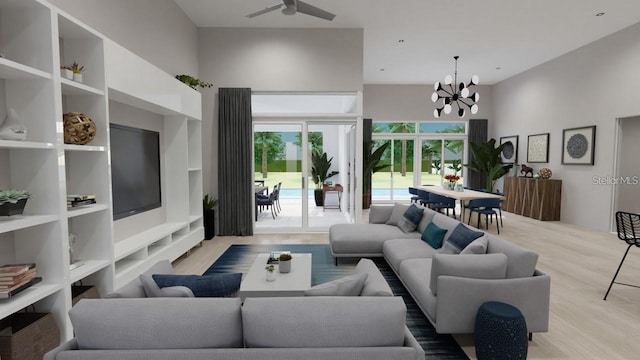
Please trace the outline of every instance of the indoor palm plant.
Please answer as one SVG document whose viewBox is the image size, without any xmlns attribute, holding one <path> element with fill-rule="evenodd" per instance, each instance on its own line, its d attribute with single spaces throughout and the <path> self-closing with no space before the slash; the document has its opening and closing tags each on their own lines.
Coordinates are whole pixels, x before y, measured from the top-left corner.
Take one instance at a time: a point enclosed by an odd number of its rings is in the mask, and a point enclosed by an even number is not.
<svg viewBox="0 0 640 360">
<path fill-rule="evenodd" d="M 373 141 L 368 141 L 363 143 L 364 148 L 363 151 L 363 182 L 362 205 L 363 209 L 368 209 L 371 204 L 372 176 L 373 174 L 390 166 L 391 165 L 382 163 L 382 157 L 389 146 L 391 142 L 386 142 L 374 149 L 375 145 Z"/>
<path fill-rule="evenodd" d="M 205 232 L 205 240 L 211 240 L 215 235 L 215 207 L 217 206 L 218 200 L 217 198 L 211 197 L 207 193 L 203 199 L 203 213 Z"/>
<path fill-rule="evenodd" d="M 496 180 L 507 174 L 509 170 L 513 167 L 513 164 L 503 164 L 502 161 L 501 154 L 503 150 L 510 142 L 506 142 L 496 147 L 496 139 L 491 139 L 483 144 L 469 143 L 473 158 L 471 163 L 463 165 L 485 177 L 485 184 L 486 188 L 489 192 L 493 192 Z"/>
<path fill-rule="evenodd" d="M 27 201 L 31 196 L 27 191 L 21 190 L 0 190 L 0 216 L 8 216 L 22 214 Z"/>
<path fill-rule="evenodd" d="M 328 158 L 326 151 L 321 154 L 314 150 L 312 153 L 312 170 L 311 168 L 313 182 L 316 184 L 316 188 L 314 194 L 316 206 L 323 206 L 323 198 L 322 187 L 326 180 L 331 177 L 336 175 L 340 172 L 334 171 L 330 171 L 332 161 L 334 157 Z"/>
</svg>

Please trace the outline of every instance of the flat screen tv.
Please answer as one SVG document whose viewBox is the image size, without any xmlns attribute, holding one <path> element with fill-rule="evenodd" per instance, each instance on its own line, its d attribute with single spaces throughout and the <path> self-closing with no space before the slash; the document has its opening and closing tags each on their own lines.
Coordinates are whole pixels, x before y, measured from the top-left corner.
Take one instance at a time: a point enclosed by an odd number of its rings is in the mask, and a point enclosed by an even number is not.
<svg viewBox="0 0 640 360">
<path fill-rule="evenodd" d="M 161 197 L 160 154 L 158 132 L 110 123 L 110 142 L 113 209 L 113 219 L 117 220 L 162 206 Z"/>
</svg>

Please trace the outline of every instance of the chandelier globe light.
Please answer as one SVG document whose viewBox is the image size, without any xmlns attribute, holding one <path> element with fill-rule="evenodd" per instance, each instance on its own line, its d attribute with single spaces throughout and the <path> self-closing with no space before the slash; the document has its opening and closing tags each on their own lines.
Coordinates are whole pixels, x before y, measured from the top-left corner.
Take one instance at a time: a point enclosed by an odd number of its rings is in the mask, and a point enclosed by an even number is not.
<svg viewBox="0 0 640 360">
<path fill-rule="evenodd" d="M 461 82 L 457 83 L 457 63 L 459 56 L 454 56 L 455 63 L 454 76 L 447 75 L 443 84 L 439 82 L 434 83 L 434 92 L 431 98 L 434 103 L 438 103 L 442 99 L 441 107 L 436 108 L 434 111 L 435 118 L 439 118 L 443 112 L 450 115 L 454 104 L 457 108 L 457 113 L 460 118 L 464 117 L 466 113 L 465 107 L 473 114 L 477 114 L 478 110 L 479 93 L 475 92 L 470 94 L 470 87 L 478 85 L 479 77 L 474 74 L 468 84 Z"/>
</svg>

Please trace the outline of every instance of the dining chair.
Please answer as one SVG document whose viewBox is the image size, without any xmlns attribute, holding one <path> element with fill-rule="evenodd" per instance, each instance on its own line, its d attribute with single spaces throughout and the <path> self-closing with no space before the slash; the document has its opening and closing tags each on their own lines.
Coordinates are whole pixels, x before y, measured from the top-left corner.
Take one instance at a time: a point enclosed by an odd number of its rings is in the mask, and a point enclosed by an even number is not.
<svg viewBox="0 0 640 360">
<path fill-rule="evenodd" d="M 456 218 L 456 212 L 455 208 L 456 204 L 456 200 L 453 198 L 451 198 L 437 194 L 429 193 L 429 202 L 431 203 L 430 208 L 441 212 L 442 209 L 446 209 L 447 216 L 449 216 L 449 209 L 453 209 L 453 218 Z"/>
<path fill-rule="evenodd" d="M 261 209 L 265 207 L 270 209 L 271 211 L 272 217 L 275 221 L 276 213 L 274 207 L 274 200 L 276 195 L 275 188 L 274 186 L 274 190 L 267 198 L 259 196 L 256 193 L 256 207 L 258 207 Z M 258 215 L 256 210 L 256 212 L 256 220 L 257 222 L 257 217 Z"/>
<path fill-rule="evenodd" d="M 431 208 L 431 206 L 434 202 L 430 200 L 430 194 L 428 191 L 421 189 L 417 189 L 418 196 L 419 198 L 418 202 L 422 205 L 426 207 Z"/>
<path fill-rule="evenodd" d="M 498 212 L 495 210 L 500 208 L 501 204 L 501 200 L 497 198 L 485 198 L 483 199 L 474 199 L 469 201 L 468 205 L 469 213 L 468 224 L 470 224 L 471 218 L 474 212 L 478 214 L 477 228 L 480 228 L 481 215 L 485 215 L 486 228 L 488 231 L 490 218 L 496 217 L 496 224 L 498 235 L 500 232 L 500 224 L 498 220 Z"/>
<path fill-rule="evenodd" d="M 279 182 L 277 185 L 277 192 L 275 198 L 275 203 L 277 207 L 278 212 L 281 212 L 282 210 L 280 203 L 280 193 L 282 186 L 282 182 Z"/>
<path fill-rule="evenodd" d="M 420 196 L 418 196 L 418 189 L 413 187 L 408 187 L 408 190 L 411 195 L 415 195 L 410 198 L 411 203 L 418 203 L 420 199 Z"/>
<path fill-rule="evenodd" d="M 624 254 L 620 263 L 608 288 L 603 300 L 606 300 L 609 293 L 614 283 L 627 286 L 636 287 L 640 287 L 640 286 L 624 283 L 615 282 L 624 261 L 629 251 L 632 246 L 640 247 L 640 214 L 618 211 L 615 215 L 616 221 L 617 235 L 619 239 L 625 241 L 628 245 L 627 249 Z"/>
</svg>

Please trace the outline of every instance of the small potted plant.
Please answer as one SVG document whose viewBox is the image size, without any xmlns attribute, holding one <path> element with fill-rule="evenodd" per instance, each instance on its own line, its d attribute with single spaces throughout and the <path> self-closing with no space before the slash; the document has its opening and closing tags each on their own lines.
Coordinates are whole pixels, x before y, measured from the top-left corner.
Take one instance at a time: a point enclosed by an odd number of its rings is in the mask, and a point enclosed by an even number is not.
<svg viewBox="0 0 640 360">
<path fill-rule="evenodd" d="M 271 282 L 275 280 L 275 266 L 273 265 L 268 265 L 265 267 L 266 273 L 266 280 L 269 282 Z"/>
<path fill-rule="evenodd" d="M 70 67 L 71 70 L 73 74 L 73 79 L 74 81 L 82 83 L 82 72 L 83 72 L 85 68 L 84 66 L 80 66 L 77 62 L 74 62 Z"/>
<path fill-rule="evenodd" d="M 69 80 L 73 79 L 73 72 L 70 66 L 66 65 L 62 65 L 61 68 L 61 75 L 65 78 L 69 79 Z"/>
<path fill-rule="evenodd" d="M 184 74 L 179 74 L 181 75 L 176 75 L 175 78 L 192 88 L 192 89 L 197 90 L 197 87 L 208 88 L 212 87 L 214 85 L 213 84 L 206 82 L 192 76 Z"/>
<path fill-rule="evenodd" d="M 0 216 L 6 216 L 17 215 L 22 214 L 27 201 L 31 196 L 27 191 L 21 190 L 0 190 Z"/>
<path fill-rule="evenodd" d="M 282 273 L 289 273 L 291 270 L 291 265 L 292 255 L 289 253 L 284 253 L 280 255 L 279 260 L 279 272 Z"/>
<path fill-rule="evenodd" d="M 215 208 L 218 202 L 218 199 L 214 197 L 210 197 L 209 194 L 206 194 L 203 199 L 203 213 L 205 233 L 205 240 L 211 240 L 215 235 Z"/>
</svg>

